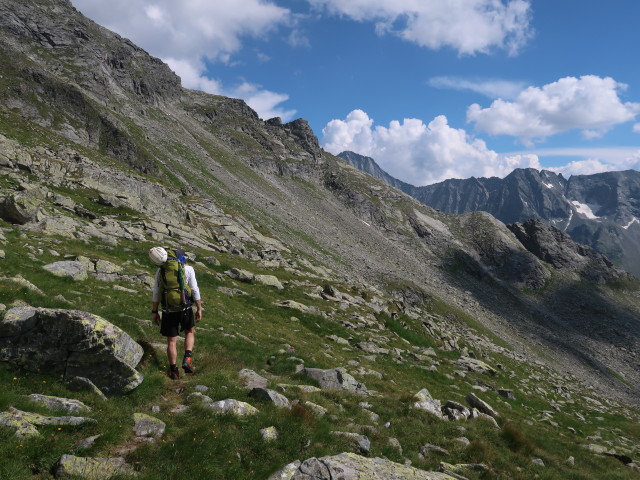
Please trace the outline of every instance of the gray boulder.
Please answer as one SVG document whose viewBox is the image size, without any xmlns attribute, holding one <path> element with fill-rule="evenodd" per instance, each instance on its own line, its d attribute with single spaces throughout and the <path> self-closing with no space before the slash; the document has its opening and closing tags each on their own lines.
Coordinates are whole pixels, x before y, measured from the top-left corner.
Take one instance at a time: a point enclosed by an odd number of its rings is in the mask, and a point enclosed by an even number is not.
<svg viewBox="0 0 640 480">
<path fill-rule="evenodd" d="M 0 360 L 17 365 L 29 371 L 50 373 L 68 379 L 75 377 L 85 377 L 107 394 L 125 393 L 135 388 L 142 382 L 143 378 L 135 369 L 143 354 L 143 348 L 123 331 L 101 317 L 83 311 L 22 307 L 17 307 L 8 311 L 0 323 Z"/>
<path fill-rule="evenodd" d="M 288 399 L 283 395 L 273 390 L 265 388 L 258 387 L 253 389 L 249 392 L 249 396 L 256 399 L 269 401 L 273 403 L 276 407 L 281 408 L 285 408 L 290 409 L 291 405 Z"/>
<path fill-rule="evenodd" d="M 247 388 L 251 389 L 261 387 L 263 388 L 267 386 L 269 380 L 261 376 L 254 371 L 250 369 L 243 369 L 239 371 L 238 375 L 241 381 Z"/>
<path fill-rule="evenodd" d="M 403 465 L 387 460 L 379 458 L 368 458 L 352 453 L 342 453 L 338 455 L 307 459 L 302 464 L 298 461 L 288 465 L 267 480 L 328 480 L 332 479 L 349 480 L 357 480 L 361 479 L 374 480 L 456 480 L 456 478 L 445 473 L 420 470 L 413 467 Z"/>
<path fill-rule="evenodd" d="M 0 425 L 16 429 L 15 435 L 21 438 L 40 435 L 36 427 L 44 425 L 59 425 L 57 426 L 68 425 L 75 426 L 87 423 L 95 423 L 95 420 L 90 418 L 70 416 L 54 417 L 48 417 L 37 413 L 21 411 L 11 407 L 8 412 L 0 412 Z"/>
<path fill-rule="evenodd" d="M 469 393 L 466 398 L 469 405 L 477 409 L 481 412 L 494 418 L 499 417 L 499 413 L 493 409 L 490 405 L 472 393 Z"/>
<path fill-rule="evenodd" d="M 342 390 L 362 395 L 368 395 L 369 393 L 365 385 L 359 382 L 346 372 L 345 368 L 328 369 L 308 368 L 304 368 L 303 373 L 319 383 L 322 389 L 337 390 Z"/>
<path fill-rule="evenodd" d="M 9 222 L 23 225 L 30 222 L 36 221 L 42 204 L 43 196 L 37 189 L 32 190 L 28 190 L 11 195 L 6 197 L 0 201 L 0 218 Z"/>
<path fill-rule="evenodd" d="M 78 400 L 64 398 L 52 396 L 48 396 L 39 394 L 32 394 L 28 396 L 31 400 L 52 410 L 64 410 L 70 413 L 86 412 L 92 410 L 86 405 Z"/>
<path fill-rule="evenodd" d="M 87 268 L 83 263 L 75 261 L 59 261 L 44 266 L 43 268 L 58 277 L 69 277 L 76 281 L 86 280 L 88 277 Z"/>
</svg>

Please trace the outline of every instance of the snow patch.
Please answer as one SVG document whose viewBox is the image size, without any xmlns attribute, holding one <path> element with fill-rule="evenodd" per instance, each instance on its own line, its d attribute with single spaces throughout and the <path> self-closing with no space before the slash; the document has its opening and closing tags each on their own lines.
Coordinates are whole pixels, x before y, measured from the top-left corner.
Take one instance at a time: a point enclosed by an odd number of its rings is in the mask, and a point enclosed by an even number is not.
<svg viewBox="0 0 640 480">
<path fill-rule="evenodd" d="M 555 186 L 553 184 L 549 183 L 543 183 L 543 185 L 550 189 L 551 189 Z"/>
<path fill-rule="evenodd" d="M 602 218 L 594 215 L 594 210 L 596 211 L 602 207 L 596 204 L 583 204 L 577 201 L 570 202 L 573 204 L 577 212 L 578 213 L 583 215 L 589 219 L 597 219 Z"/>
<path fill-rule="evenodd" d="M 639 221 L 636 217 L 632 217 L 634 218 L 626 225 L 621 228 L 628 229 L 632 224 L 636 223 L 640 223 L 640 219 Z"/>
<path fill-rule="evenodd" d="M 361 219 L 361 222 L 368 226 L 369 227 L 371 227 L 371 225 L 365 221 Z"/>
</svg>

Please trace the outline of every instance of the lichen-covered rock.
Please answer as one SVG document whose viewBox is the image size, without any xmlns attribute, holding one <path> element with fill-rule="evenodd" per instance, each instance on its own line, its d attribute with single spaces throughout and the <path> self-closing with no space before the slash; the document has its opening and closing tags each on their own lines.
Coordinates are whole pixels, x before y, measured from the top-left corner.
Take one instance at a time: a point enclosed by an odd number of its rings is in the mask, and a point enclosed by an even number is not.
<svg viewBox="0 0 640 480">
<path fill-rule="evenodd" d="M 141 413 L 133 413 L 134 426 L 133 429 L 137 437 L 147 437 L 160 438 L 164 433 L 166 426 L 166 424 L 160 420 L 154 417 Z"/>
<path fill-rule="evenodd" d="M 56 478 L 62 478 L 74 476 L 88 480 L 106 480 L 116 476 L 125 477 L 129 476 L 134 477 L 138 475 L 132 466 L 126 463 L 125 459 L 120 457 L 108 458 L 99 458 L 101 457 L 89 458 L 79 457 L 71 455 L 63 455 L 59 461 L 55 473 Z"/>
<path fill-rule="evenodd" d="M 250 404 L 233 399 L 227 399 L 211 403 L 205 403 L 201 406 L 220 414 L 228 414 L 238 416 L 240 417 L 257 414 L 258 410 Z"/>
<path fill-rule="evenodd" d="M 348 480 L 456 480 L 456 478 L 445 473 L 420 470 L 413 467 L 403 465 L 387 460 L 379 458 L 367 458 L 351 453 L 342 453 L 338 455 L 307 459 L 303 463 L 296 462 L 288 465 L 267 479 L 270 480 L 329 480 L 333 479 Z"/>
<path fill-rule="evenodd" d="M 0 218 L 9 222 L 23 225 L 29 222 L 36 221 L 43 200 L 43 196 L 39 191 L 34 189 L 16 193 L 6 197 L 0 201 Z"/>
<path fill-rule="evenodd" d="M 369 393 L 365 385 L 348 374 L 344 368 L 328 369 L 326 370 L 314 368 L 304 368 L 303 373 L 319 383 L 322 389 L 342 390 L 362 395 L 366 395 Z"/>
<path fill-rule="evenodd" d="M 279 436 L 277 429 L 273 426 L 272 426 L 261 429 L 260 432 L 261 434 L 263 439 L 268 442 L 277 440 Z"/>
<path fill-rule="evenodd" d="M 78 400 L 38 394 L 30 394 L 28 397 L 33 401 L 46 407 L 52 410 L 64 410 L 70 413 L 88 412 L 92 409 L 82 402 Z"/>
<path fill-rule="evenodd" d="M 261 284 L 274 287 L 279 290 L 284 289 L 283 285 L 277 277 L 273 275 L 254 275 L 254 281 Z"/>
<path fill-rule="evenodd" d="M 495 376 L 498 374 L 497 370 L 483 361 L 470 357 L 462 356 L 455 362 L 459 365 L 465 368 L 470 371 L 485 374 L 489 374 Z"/>
<path fill-rule="evenodd" d="M 58 277 L 71 277 L 73 280 L 78 281 L 86 280 L 88 277 L 86 266 L 80 262 L 74 261 L 59 261 L 44 266 L 43 268 Z"/>
<path fill-rule="evenodd" d="M 143 348 L 122 330 L 101 317 L 83 311 L 24 307 L 16 307 L 8 311 L 0 323 L 0 360 L 20 366 L 28 371 L 43 372 L 60 375 L 66 379 L 77 377 L 86 377 L 102 391 L 108 394 L 122 393 L 132 390 L 142 382 L 143 378 L 135 369 L 143 354 Z"/>
<path fill-rule="evenodd" d="M 46 425 L 80 425 L 86 423 L 93 423 L 96 421 L 90 418 L 69 416 L 55 417 L 49 417 L 36 413 L 22 411 L 11 407 L 8 412 L 0 412 L 0 425 L 7 427 L 16 429 L 15 436 L 22 437 L 39 436 L 37 426 Z"/>
</svg>

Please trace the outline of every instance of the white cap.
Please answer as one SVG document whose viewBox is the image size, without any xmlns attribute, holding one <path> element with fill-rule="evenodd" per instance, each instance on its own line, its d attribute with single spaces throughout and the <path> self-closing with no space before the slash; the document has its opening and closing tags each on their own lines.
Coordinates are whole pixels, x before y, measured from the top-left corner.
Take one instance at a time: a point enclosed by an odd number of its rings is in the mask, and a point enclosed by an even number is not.
<svg viewBox="0 0 640 480">
<path fill-rule="evenodd" d="M 149 257 L 154 264 L 159 266 L 165 263 L 168 257 L 167 251 L 161 247 L 154 247 L 149 250 Z"/>
</svg>

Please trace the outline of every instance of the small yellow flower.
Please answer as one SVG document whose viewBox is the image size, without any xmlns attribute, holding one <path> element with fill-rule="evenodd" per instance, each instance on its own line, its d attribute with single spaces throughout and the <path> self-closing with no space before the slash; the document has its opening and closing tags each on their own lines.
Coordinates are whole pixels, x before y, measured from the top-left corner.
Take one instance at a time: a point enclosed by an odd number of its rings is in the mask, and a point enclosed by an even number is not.
<svg viewBox="0 0 640 480">
<path fill-rule="evenodd" d="M 14 381 L 18 379 L 17 377 L 13 377 L 13 379 Z"/>
<path fill-rule="evenodd" d="M 63 429 L 60 427 L 58 427 L 57 430 L 60 431 Z"/>
</svg>

